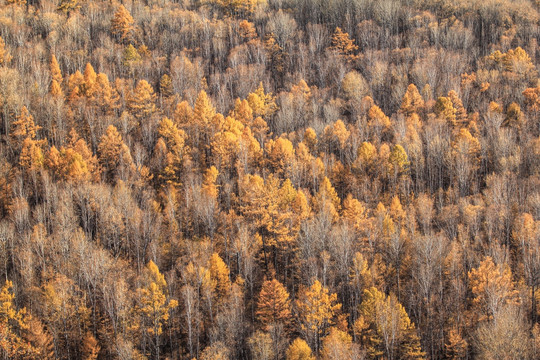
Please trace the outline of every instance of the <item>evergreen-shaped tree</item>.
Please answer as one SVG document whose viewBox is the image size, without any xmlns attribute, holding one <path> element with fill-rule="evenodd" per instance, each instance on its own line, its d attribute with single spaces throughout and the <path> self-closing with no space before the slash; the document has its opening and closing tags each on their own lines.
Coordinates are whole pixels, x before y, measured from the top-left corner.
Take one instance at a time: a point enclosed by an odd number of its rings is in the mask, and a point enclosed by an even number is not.
<svg viewBox="0 0 540 360">
<path fill-rule="evenodd" d="M 266 328 L 274 324 L 279 323 L 287 327 L 291 325 L 290 322 L 292 318 L 290 308 L 289 294 L 283 285 L 276 279 L 264 281 L 259 297 L 256 314 L 260 323 Z"/>
</svg>

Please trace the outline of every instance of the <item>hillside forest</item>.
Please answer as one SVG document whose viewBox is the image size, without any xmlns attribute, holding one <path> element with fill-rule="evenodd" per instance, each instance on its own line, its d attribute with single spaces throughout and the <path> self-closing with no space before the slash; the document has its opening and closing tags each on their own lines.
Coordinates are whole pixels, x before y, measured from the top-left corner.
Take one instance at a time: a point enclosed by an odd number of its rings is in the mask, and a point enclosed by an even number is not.
<svg viewBox="0 0 540 360">
<path fill-rule="evenodd" d="M 0 8 L 0 359 L 177 360 L 540 359 L 540 85 L 539 76 L 540 4 L 538 0 L 1 0 Z"/>
</svg>

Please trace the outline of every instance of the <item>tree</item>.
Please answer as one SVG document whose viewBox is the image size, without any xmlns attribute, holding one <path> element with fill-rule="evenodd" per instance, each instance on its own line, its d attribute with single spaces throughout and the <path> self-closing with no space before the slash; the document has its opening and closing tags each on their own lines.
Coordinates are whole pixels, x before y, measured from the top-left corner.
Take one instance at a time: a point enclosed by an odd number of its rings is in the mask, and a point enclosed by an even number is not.
<svg viewBox="0 0 540 360">
<path fill-rule="evenodd" d="M 217 342 L 204 349 L 200 357 L 200 360 L 229 360 L 229 349 L 222 342 Z"/>
<path fill-rule="evenodd" d="M 514 288 L 510 267 L 506 264 L 496 265 L 491 258 L 487 255 L 477 268 L 472 269 L 468 274 L 470 287 L 473 294 L 473 314 L 481 320 L 491 318 L 501 310 L 505 305 L 516 304 L 519 300 L 518 293 Z"/>
<path fill-rule="evenodd" d="M 540 227 L 531 214 L 525 213 L 515 219 L 514 230 L 512 234 L 514 241 L 517 246 L 520 258 L 522 261 L 526 284 L 531 287 L 531 314 L 534 321 L 537 317 L 537 304 L 536 300 L 538 287 L 540 283 Z"/>
<path fill-rule="evenodd" d="M 83 351 L 84 360 L 97 360 L 99 352 L 101 347 L 99 346 L 98 342 L 94 336 L 89 332 L 85 335 L 85 336 L 83 340 Z"/>
<path fill-rule="evenodd" d="M 80 8 L 79 1 L 77 0 L 61 0 L 57 8 L 57 10 L 65 13 L 69 17 L 72 12 Z"/>
<path fill-rule="evenodd" d="M 56 81 L 59 85 L 62 84 L 63 78 L 60 67 L 57 60 L 56 56 L 53 54 L 51 54 L 51 58 L 49 64 L 49 69 L 52 81 Z"/>
<path fill-rule="evenodd" d="M 165 117 L 161 120 L 158 129 L 158 134 L 160 135 L 153 152 L 158 155 L 162 151 L 166 157 L 165 162 L 159 170 L 158 179 L 163 182 L 161 185 L 180 185 L 180 181 L 185 162 L 189 161 L 189 147 L 185 144 L 187 136 L 185 132 L 177 127 L 169 118 Z"/>
<path fill-rule="evenodd" d="M 131 71 L 133 71 L 133 70 L 136 66 L 141 64 L 142 58 L 137 49 L 130 43 L 130 44 L 126 46 L 123 52 L 122 60 L 122 64 Z"/>
<path fill-rule="evenodd" d="M 350 38 L 348 33 L 343 32 L 341 28 L 337 27 L 332 37 L 332 45 L 329 49 L 335 51 L 348 62 L 352 62 L 358 59 L 358 55 L 354 55 L 358 49 L 358 46 L 354 44 L 355 40 Z"/>
<path fill-rule="evenodd" d="M 132 115 L 142 124 L 143 119 L 144 120 L 148 121 L 151 117 L 157 110 L 155 103 L 156 97 L 153 87 L 145 80 L 140 80 L 128 100 L 128 108 Z"/>
<path fill-rule="evenodd" d="M 305 334 L 307 339 L 311 342 L 315 350 L 318 351 L 321 338 L 325 336 L 327 329 L 335 323 L 337 315 L 340 310 L 342 305 L 337 302 L 337 293 L 329 294 L 329 290 L 316 280 L 311 287 L 306 288 L 302 290 L 296 303 L 301 331 Z"/>
<path fill-rule="evenodd" d="M 219 191 L 218 186 L 216 183 L 219 173 L 217 169 L 213 166 L 212 166 L 206 170 L 204 175 L 203 182 L 201 189 L 204 194 L 210 199 L 217 200 L 218 195 Z"/>
<path fill-rule="evenodd" d="M 247 101 L 249 105 L 253 112 L 253 116 L 256 117 L 260 116 L 264 118 L 268 118 L 274 114 L 277 109 L 277 106 L 275 102 L 275 97 L 270 93 L 265 93 L 264 88 L 262 82 L 261 82 L 255 92 L 250 93 L 247 97 Z"/>
<path fill-rule="evenodd" d="M 134 27 L 134 19 L 126 8 L 122 5 L 120 5 L 114 15 L 114 17 L 111 22 L 111 33 L 118 39 L 126 43 L 130 41 L 133 37 Z"/>
<path fill-rule="evenodd" d="M 20 149 L 23 143 L 27 138 L 31 140 L 36 140 L 37 132 L 41 127 L 37 126 L 34 122 L 34 118 L 29 112 L 25 105 L 23 106 L 16 120 L 12 123 L 11 128 L 10 136 L 16 148 Z"/>
<path fill-rule="evenodd" d="M 59 178 L 66 181 L 72 181 L 76 183 L 81 181 L 98 180 L 100 173 L 97 157 L 92 153 L 85 140 L 80 138 L 73 128 L 70 132 L 70 138 L 67 147 L 61 147 L 60 151 L 54 146 L 52 146 L 45 160 L 46 167 L 54 173 Z"/>
<path fill-rule="evenodd" d="M 450 98 L 448 97 L 439 97 L 434 107 L 434 111 L 436 115 L 447 122 L 451 126 L 456 126 L 456 111 Z"/>
<path fill-rule="evenodd" d="M 59 274 L 52 278 L 43 285 L 41 303 L 44 322 L 53 337 L 56 348 L 62 348 L 63 352 L 55 354 L 61 359 L 68 359 L 81 352 L 81 342 L 80 333 L 85 334 L 88 330 L 90 311 L 86 306 L 86 293 L 72 280 L 64 275 Z"/>
<path fill-rule="evenodd" d="M 406 117 L 410 117 L 412 114 L 416 113 L 416 114 L 420 113 L 423 109 L 425 105 L 424 101 L 417 88 L 414 84 L 410 84 L 407 88 L 406 92 L 403 98 L 400 110 Z"/>
<path fill-rule="evenodd" d="M 451 329 L 448 334 L 448 339 L 445 345 L 445 350 L 447 358 L 459 360 L 467 358 L 468 344 L 466 340 L 460 334 L 457 329 Z"/>
<path fill-rule="evenodd" d="M 205 2 L 214 6 L 218 8 L 222 11 L 229 15 L 234 15 L 240 13 L 244 13 L 248 15 L 254 12 L 257 6 L 261 5 L 266 4 L 266 0 L 205 0 Z"/>
<path fill-rule="evenodd" d="M 453 108 L 455 109 L 456 123 L 463 126 L 467 121 L 468 116 L 465 108 L 463 105 L 462 101 L 455 90 L 450 90 L 448 93 L 448 98 L 451 100 Z"/>
<path fill-rule="evenodd" d="M 305 341 L 300 338 L 296 338 L 291 344 L 287 350 L 286 355 L 286 360 L 315 360 L 315 358 L 312 354 L 311 348 L 309 346 Z"/>
<path fill-rule="evenodd" d="M 171 97 L 174 93 L 174 91 L 171 78 L 168 74 L 163 74 L 163 75 L 160 80 L 160 84 L 159 91 L 162 97 L 166 98 Z"/>
<path fill-rule="evenodd" d="M 11 54 L 10 53 L 6 47 L 5 43 L 2 37 L 0 37 L 0 65 L 5 66 L 9 64 L 12 58 Z"/>
<path fill-rule="evenodd" d="M 402 146 L 397 144 L 393 147 L 388 160 L 388 173 L 396 179 L 400 175 L 406 173 L 408 169 L 409 163 L 407 154 Z"/>
<path fill-rule="evenodd" d="M 290 167 L 294 158 L 294 145 L 287 139 L 281 137 L 275 140 L 271 140 L 266 143 L 266 151 L 268 159 L 268 163 L 273 171 L 281 175 L 287 175 Z"/>
<path fill-rule="evenodd" d="M 272 346 L 272 340 L 269 334 L 261 331 L 257 331 L 250 337 L 248 341 L 252 355 L 252 359 L 257 360 L 269 360 L 274 359 L 274 352 Z"/>
<path fill-rule="evenodd" d="M 91 98 L 93 94 L 97 78 L 97 75 L 93 67 L 90 63 L 87 63 L 86 65 L 83 73 L 84 81 L 80 89 L 83 95 L 84 95 L 88 98 Z"/>
<path fill-rule="evenodd" d="M 491 320 L 481 323 L 475 333 L 474 342 L 477 352 L 478 358 L 483 360 L 492 359 L 525 359 L 530 358 L 530 351 L 528 326 L 523 320 L 518 307 L 514 306 L 506 306 L 500 310 Z"/>
<path fill-rule="evenodd" d="M 169 319 L 169 312 L 178 306 L 178 302 L 168 296 L 167 284 L 164 277 L 160 272 L 156 264 L 151 260 L 147 265 L 146 270 L 147 284 L 143 287 L 137 289 L 138 299 L 138 303 L 134 311 L 140 318 L 140 322 L 142 326 L 141 330 L 152 339 L 153 345 L 153 354 L 155 354 L 155 359 L 159 360 L 160 356 L 160 337 L 163 332 L 163 326 Z"/>
<path fill-rule="evenodd" d="M 101 113 L 105 115 L 109 115 L 113 114 L 119 107 L 119 102 L 120 98 L 118 93 L 116 89 L 112 87 L 110 83 L 107 75 L 103 73 L 98 73 L 92 88 L 91 98 L 90 96 L 89 100 L 90 104 L 94 105 Z"/>
<path fill-rule="evenodd" d="M 292 318 L 290 306 L 289 294 L 283 285 L 276 279 L 267 280 L 263 283 L 257 304 L 257 309 L 256 314 L 259 321 L 266 329 L 273 324 L 280 323 L 286 327 L 290 327 Z"/>
<path fill-rule="evenodd" d="M 201 152 L 201 160 L 205 161 L 208 157 L 211 140 L 218 128 L 214 118 L 220 118 L 216 115 L 216 111 L 210 99 L 205 91 L 201 90 L 195 102 L 191 124 L 187 125 L 192 129 L 188 129 L 188 133 L 192 139 L 194 147 L 197 147 Z"/>
<path fill-rule="evenodd" d="M 341 87 L 344 94 L 345 98 L 349 103 L 349 109 L 354 115 L 360 112 L 361 108 L 362 99 L 370 93 L 369 85 L 365 78 L 358 72 L 353 70 L 347 73 L 342 80 Z"/>
<path fill-rule="evenodd" d="M 31 173 L 37 171 L 43 167 L 44 161 L 44 156 L 38 141 L 32 140 L 29 136 L 22 142 L 22 148 L 20 152 L 19 161 L 19 166 L 27 173 Z"/>
<path fill-rule="evenodd" d="M 423 359 L 425 355 L 421 350 L 419 339 L 416 334 L 415 328 L 404 308 L 393 294 L 387 296 L 373 287 L 364 291 L 364 298 L 360 306 L 360 313 L 361 315 L 354 325 L 355 330 L 361 337 L 363 345 L 367 347 L 368 353 L 372 356 L 379 356 L 383 354 L 389 359 Z"/>
<path fill-rule="evenodd" d="M 356 354 L 352 341 L 352 337 L 347 333 L 335 327 L 331 327 L 329 334 L 323 339 L 323 344 L 321 352 L 321 360 L 327 360 L 354 359 Z"/>
<path fill-rule="evenodd" d="M 333 220 L 337 221 L 341 207 L 341 201 L 330 181 L 326 176 L 323 180 L 319 185 L 319 189 L 315 197 L 315 208 L 317 212 L 327 211 L 331 215 Z"/>
<path fill-rule="evenodd" d="M 229 295 L 231 291 L 230 271 L 228 267 L 222 259 L 217 253 L 213 253 L 209 261 L 209 265 L 210 275 L 212 279 L 215 283 L 216 298 L 219 304 L 223 304 Z"/>
<path fill-rule="evenodd" d="M 103 168 L 106 179 L 111 180 L 115 180 L 118 178 L 125 178 L 125 173 L 134 170 L 134 164 L 128 147 L 124 143 L 121 136 L 113 125 L 109 125 L 105 134 L 102 137 L 98 147 L 98 158 L 100 163 Z"/>
<path fill-rule="evenodd" d="M 16 309 L 14 302 L 15 295 L 11 291 L 13 284 L 11 281 L 7 280 L 2 288 L 0 292 L 0 354 L 7 359 L 19 359 L 38 358 L 39 354 L 39 350 L 23 339 L 23 332 L 29 329 L 30 321 L 31 318 L 26 314 L 26 309 Z"/>
<path fill-rule="evenodd" d="M 465 128 L 461 128 L 452 143 L 452 156 L 455 176 L 458 184 L 461 195 L 465 195 L 469 189 L 469 183 L 472 176 L 479 165 L 479 156 L 481 145 L 478 139 L 471 134 L 469 130 Z"/>
</svg>

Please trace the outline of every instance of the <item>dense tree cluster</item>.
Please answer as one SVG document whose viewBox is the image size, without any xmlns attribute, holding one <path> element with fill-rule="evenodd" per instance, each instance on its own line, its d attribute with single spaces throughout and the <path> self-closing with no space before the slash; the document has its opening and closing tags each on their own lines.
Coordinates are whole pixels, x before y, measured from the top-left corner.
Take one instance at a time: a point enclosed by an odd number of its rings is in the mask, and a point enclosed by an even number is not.
<svg viewBox="0 0 540 360">
<path fill-rule="evenodd" d="M 539 73 L 540 2 L 530 0 L 193 0 L 169 1 L 4 0 L 0 7 L 0 355 L 4 359 L 299 359 L 532 359 L 540 357 L 540 81 Z"/>
</svg>

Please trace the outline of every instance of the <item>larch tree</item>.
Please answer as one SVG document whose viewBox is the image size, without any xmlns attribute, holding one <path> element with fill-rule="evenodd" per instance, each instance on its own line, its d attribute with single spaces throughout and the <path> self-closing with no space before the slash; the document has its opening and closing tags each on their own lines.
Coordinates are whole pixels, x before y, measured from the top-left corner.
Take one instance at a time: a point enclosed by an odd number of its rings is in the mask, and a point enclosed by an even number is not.
<svg viewBox="0 0 540 360">
<path fill-rule="evenodd" d="M 86 305 L 86 294 L 73 280 L 64 275 L 58 275 L 45 283 L 42 288 L 42 295 L 41 299 L 42 303 L 43 318 L 47 327 L 53 336 L 55 345 L 64 349 L 61 354 L 57 353 L 61 359 L 68 359 L 81 351 L 80 330 L 84 334 L 89 329 L 90 311 Z"/>
<path fill-rule="evenodd" d="M 97 74 L 94 69 L 92 65 L 89 63 L 87 63 L 84 70 L 83 75 L 84 81 L 81 87 L 82 92 L 87 98 L 91 98 L 93 95 L 94 89 L 96 82 L 97 78 Z"/>
<path fill-rule="evenodd" d="M 168 98 L 174 95 L 174 91 L 171 78 L 168 74 L 163 74 L 163 75 L 160 80 L 159 89 L 160 95 L 165 98 Z"/>
<path fill-rule="evenodd" d="M 10 137 L 16 148 L 20 149 L 21 146 L 25 139 L 36 140 L 37 133 L 40 127 L 35 124 L 33 117 L 25 106 L 23 106 L 20 111 L 20 113 L 17 117 L 15 121 L 11 124 L 11 128 Z"/>
<path fill-rule="evenodd" d="M 388 172 L 391 177 L 395 180 L 400 176 L 407 173 L 410 164 L 408 158 L 407 154 L 404 148 L 401 145 L 397 144 L 392 148 L 390 155 L 388 159 Z"/>
<path fill-rule="evenodd" d="M 266 0 L 205 0 L 205 2 L 218 8 L 222 11 L 228 15 L 244 14 L 248 15 L 253 13 L 257 7 L 263 4 L 266 4 Z"/>
<path fill-rule="evenodd" d="M 468 346 L 469 346 L 468 342 L 464 339 L 457 329 L 452 329 L 448 332 L 447 341 L 445 347 L 445 352 L 448 358 L 459 360 L 467 358 Z"/>
<path fill-rule="evenodd" d="M 52 53 L 51 58 L 49 64 L 49 69 L 51 77 L 51 81 L 52 80 L 56 81 L 60 86 L 63 82 L 63 78 L 59 64 L 55 55 L 53 54 Z"/>
<path fill-rule="evenodd" d="M 342 306 L 337 300 L 337 293 L 330 294 L 328 288 L 324 287 L 317 279 L 311 287 L 305 288 L 300 294 L 296 303 L 301 331 L 311 343 L 313 348 L 318 351 L 322 337 L 324 337 L 329 327 L 333 325 Z"/>
<path fill-rule="evenodd" d="M 472 301 L 473 307 L 473 312 L 480 320 L 492 318 L 496 314 L 506 305 L 520 303 L 519 294 L 514 288 L 510 267 L 506 264 L 496 265 L 491 257 L 488 256 L 481 262 L 477 268 L 473 268 L 468 274 L 470 288 L 474 297 Z"/>
<path fill-rule="evenodd" d="M 121 136 L 116 128 L 112 125 L 110 125 L 105 133 L 102 137 L 98 147 L 98 157 L 100 165 L 103 167 L 104 174 L 108 180 L 113 180 L 125 177 L 129 172 L 134 170 L 134 166 L 130 151 L 126 144 L 123 141 Z"/>
<path fill-rule="evenodd" d="M 321 357 L 322 360 L 327 360 L 354 359 L 356 354 L 355 353 L 356 351 L 355 346 L 352 341 L 352 337 L 346 332 L 343 331 L 333 326 L 330 330 L 328 335 L 324 338 L 322 342 Z"/>
<path fill-rule="evenodd" d="M 0 65 L 5 66 L 9 64 L 12 59 L 12 57 L 5 44 L 4 38 L 0 37 Z"/>
<path fill-rule="evenodd" d="M 57 8 L 57 10 L 64 13 L 69 17 L 72 12 L 80 8 L 79 0 L 61 0 Z"/>
<path fill-rule="evenodd" d="M 274 359 L 274 351 L 272 345 L 272 341 L 271 337 L 268 333 L 258 330 L 248 339 L 248 343 L 251 351 L 252 359 L 255 360 L 270 360 Z"/>
<path fill-rule="evenodd" d="M 133 39 L 134 25 L 134 19 L 126 8 L 122 5 L 120 5 L 114 15 L 114 17 L 111 22 L 111 32 L 115 37 L 123 42 L 128 42 Z"/>
<path fill-rule="evenodd" d="M 147 284 L 137 290 L 138 298 L 138 303 L 134 310 L 136 314 L 140 319 L 140 330 L 151 339 L 153 347 L 152 352 L 157 360 L 160 358 L 160 338 L 163 331 L 163 326 L 168 322 L 170 315 L 170 311 L 178 306 L 178 301 L 169 298 L 167 284 L 164 277 L 160 272 L 156 264 L 151 260 L 146 267 Z"/>
<path fill-rule="evenodd" d="M 209 261 L 209 269 L 211 278 L 215 283 L 215 296 L 218 304 L 223 304 L 229 295 L 231 291 L 230 271 L 228 267 L 223 260 L 217 253 L 213 253 Z"/>
<path fill-rule="evenodd" d="M 256 314 L 259 321 L 265 329 L 279 322 L 287 328 L 291 326 L 292 316 L 290 308 L 291 304 L 290 303 L 289 294 L 283 285 L 277 279 L 267 280 L 263 283 L 257 304 L 257 309 Z"/>
<path fill-rule="evenodd" d="M 11 281 L 7 280 L 0 291 L 0 353 L 3 358 L 16 360 L 20 359 L 39 358 L 39 350 L 26 341 L 23 336 L 25 331 L 29 329 L 31 317 L 26 314 L 26 309 L 16 309 L 14 302 L 15 295 L 11 291 L 13 284 Z"/>
<path fill-rule="evenodd" d="M 424 101 L 417 88 L 414 84 L 410 84 L 407 88 L 405 95 L 403 97 L 401 105 L 400 110 L 406 117 L 410 117 L 414 113 L 418 114 L 422 111 L 425 105 Z"/>
<path fill-rule="evenodd" d="M 358 55 L 355 54 L 358 50 L 358 46 L 355 44 L 355 40 L 350 38 L 349 33 L 343 32 L 341 28 L 337 27 L 332 37 L 332 45 L 329 49 L 335 51 L 347 61 L 352 62 L 358 59 Z"/>
<path fill-rule="evenodd" d="M 313 356 L 312 351 L 308 344 L 304 340 L 300 338 L 296 338 L 290 345 L 287 350 L 286 355 L 286 360 L 315 360 L 315 356 Z"/>
<path fill-rule="evenodd" d="M 23 142 L 19 158 L 19 166 L 27 173 L 31 173 L 37 171 L 43 167 L 45 159 L 43 152 L 37 141 L 33 140 L 28 136 Z"/>
<path fill-rule="evenodd" d="M 70 132 L 70 137 L 69 142 L 66 147 L 62 146 L 59 151 L 55 146 L 51 147 L 46 157 L 45 162 L 46 167 L 52 171 L 58 178 L 67 181 L 71 181 L 75 183 L 92 180 L 97 181 L 100 175 L 99 163 L 96 156 L 92 152 L 84 139 L 80 138 L 73 128 Z"/>
<path fill-rule="evenodd" d="M 434 111 L 437 116 L 447 122 L 452 127 L 456 126 L 456 111 L 450 98 L 448 97 L 439 97 L 436 102 L 434 107 Z"/>
<path fill-rule="evenodd" d="M 275 97 L 270 93 L 265 93 L 264 88 L 262 82 L 261 82 L 256 90 L 247 96 L 247 101 L 249 105 L 253 112 L 253 115 L 256 117 L 260 116 L 264 118 L 267 118 L 271 116 L 276 112 L 277 108 L 275 101 Z"/>
<path fill-rule="evenodd" d="M 155 102 L 156 98 L 153 87 L 145 80 L 140 80 L 133 91 L 128 100 L 128 108 L 132 115 L 140 122 L 144 121 L 148 121 L 150 118 L 157 110 Z"/>
<path fill-rule="evenodd" d="M 199 149 L 202 162 L 206 161 L 209 158 L 211 141 L 214 135 L 219 129 L 219 124 L 216 123 L 215 118 L 217 120 L 224 118 L 221 116 L 216 116 L 216 111 L 210 99 L 205 91 L 201 90 L 197 97 L 193 110 L 193 115 L 188 133 L 192 139 L 193 145 Z"/>
<path fill-rule="evenodd" d="M 319 184 L 319 189 L 314 199 L 314 210 L 317 212 L 325 212 L 331 216 L 333 221 L 337 221 L 339 218 L 339 213 L 341 210 L 341 201 L 335 189 L 328 178 L 324 177 L 323 181 Z"/>
<path fill-rule="evenodd" d="M 217 179 L 220 172 L 213 166 L 212 166 L 206 170 L 203 179 L 203 183 L 201 189 L 204 195 L 208 196 L 209 199 L 216 201 L 218 197 L 219 191 L 217 183 Z"/>
<path fill-rule="evenodd" d="M 421 350 L 419 338 L 416 334 L 416 329 L 405 310 L 394 295 L 387 296 L 373 287 L 364 291 L 364 298 L 360 306 L 360 311 L 361 315 L 354 325 L 355 329 L 360 335 L 361 341 L 371 356 L 379 356 L 384 354 L 389 359 L 422 359 L 426 356 Z"/>
<path fill-rule="evenodd" d="M 269 140 L 266 144 L 266 151 L 268 159 L 268 163 L 272 170 L 276 173 L 282 175 L 287 175 L 290 167 L 294 158 L 294 147 L 292 143 L 286 138 L 281 137 L 275 140 Z"/>
<path fill-rule="evenodd" d="M 540 225 L 536 222 L 531 214 L 525 213 L 516 218 L 512 235 L 520 257 L 523 262 L 523 268 L 525 280 L 531 291 L 531 311 L 533 319 L 537 319 L 537 293 L 540 282 Z"/>
</svg>

